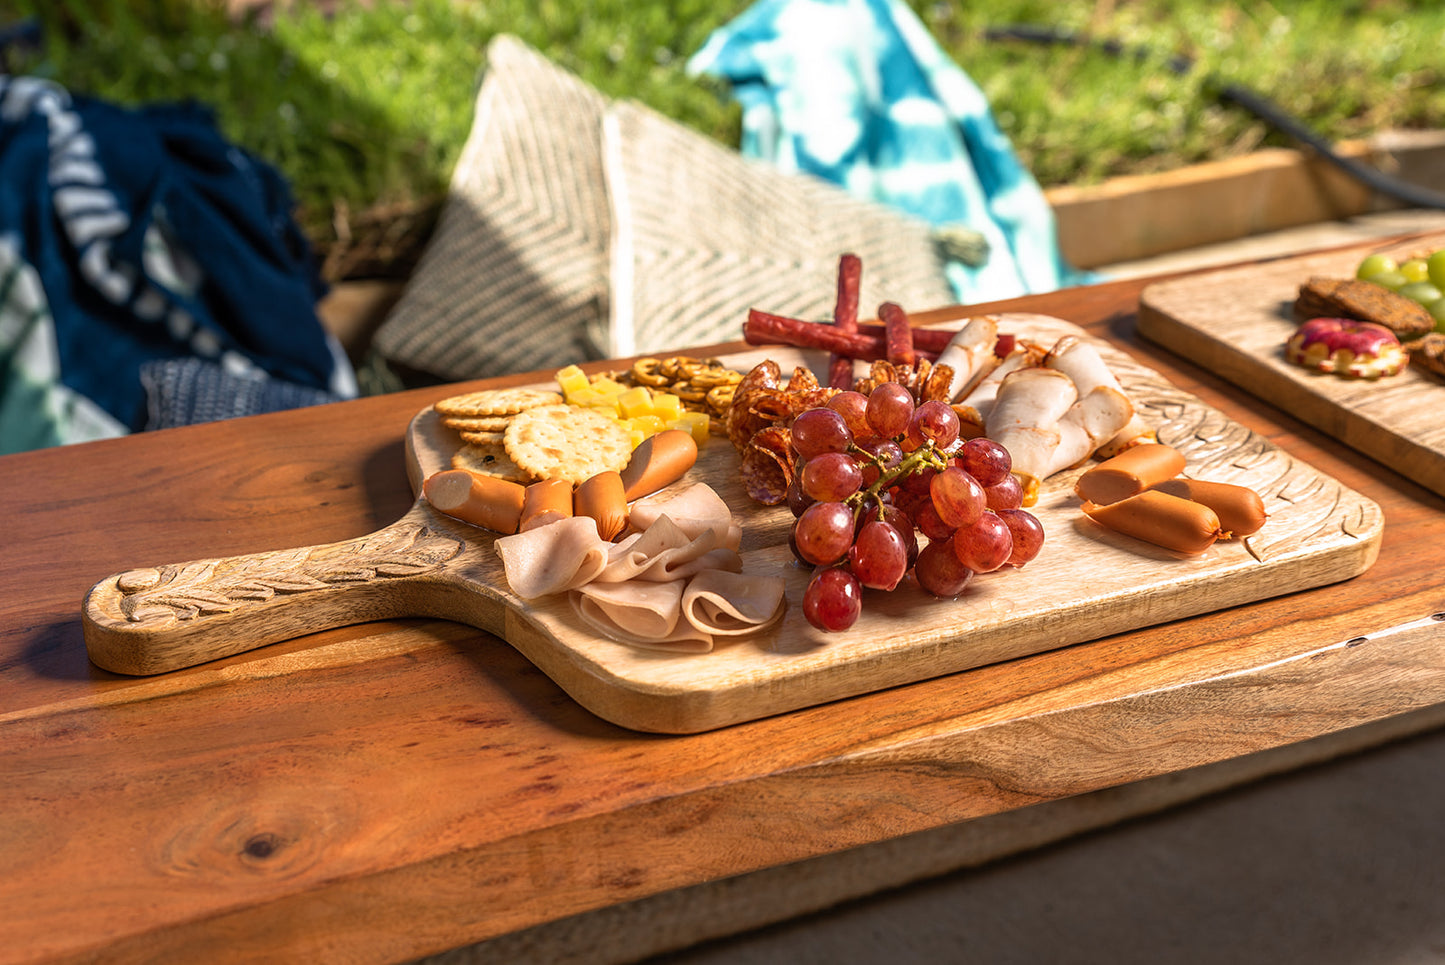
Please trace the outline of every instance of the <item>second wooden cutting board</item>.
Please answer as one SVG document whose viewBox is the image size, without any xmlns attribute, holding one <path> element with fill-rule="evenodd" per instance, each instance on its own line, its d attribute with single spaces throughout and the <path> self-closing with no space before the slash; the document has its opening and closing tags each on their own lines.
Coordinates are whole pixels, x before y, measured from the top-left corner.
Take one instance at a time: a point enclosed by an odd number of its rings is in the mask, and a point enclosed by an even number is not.
<svg viewBox="0 0 1445 965">
<path fill-rule="evenodd" d="M 1365 254 L 1381 250 L 1396 257 L 1445 247 L 1445 232 L 1200 274 L 1149 286 L 1142 292 L 1137 329 L 1142 336 L 1183 356 L 1435 492 L 1445 496 L 1445 381 L 1413 366 L 1396 377 L 1372 381 L 1352 380 L 1306 370 L 1287 362 L 1283 346 L 1297 326 L 1290 309 L 1301 285 L 1313 277 L 1351 278 Z"/>
</svg>

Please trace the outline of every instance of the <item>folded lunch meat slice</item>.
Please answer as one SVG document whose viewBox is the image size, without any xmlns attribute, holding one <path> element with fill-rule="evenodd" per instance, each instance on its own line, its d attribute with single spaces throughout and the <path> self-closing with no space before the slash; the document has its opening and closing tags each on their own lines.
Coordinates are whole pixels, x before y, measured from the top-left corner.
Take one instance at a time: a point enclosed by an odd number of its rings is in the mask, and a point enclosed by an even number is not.
<svg viewBox="0 0 1445 965">
<path fill-rule="evenodd" d="M 573 516 L 496 540 L 495 549 L 502 559 L 507 581 L 513 592 L 523 599 L 529 600 L 575 588 L 595 580 L 605 570 L 612 545 L 599 537 L 595 520 L 586 516 Z"/>
<path fill-rule="evenodd" d="M 584 623 L 604 636 L 640 647 L 683 652 L 701 653 L 711 651 L 713 644 L 712 634 L 695 627 L 682 617 L 682 601 L 686 580 L 679 579 L 666 582 L 631 581 L 619 583 L 593 583 L 579 588 L 570 595 L 572 606 Z"/>
<path fill-rule="evenodd" d="M 657 582 L 690 577 L 705 569 L 742 570 L 742 559 L 736 550 L 720 545 L 717 531 L 711 527 L 703 529 L 695 536 L 690 536 L 667 515 L 663 513 L 643 532 L 629 536 L 612 548 L 607 565 L 597 577 L 597 582 L 613 583 L 636 579 Z"/>
<path fill-rule="evenodd" d="M 695 627 L 715 635 L 736 635 L 750 633 L 768 626 L 782 616 L 785 581 L 781 575 L 761 576 L 721 570 L 708 570 L 700 573 L 690 580 L 683 593 L 682 608 L 685 619 Z"/>
</svg>

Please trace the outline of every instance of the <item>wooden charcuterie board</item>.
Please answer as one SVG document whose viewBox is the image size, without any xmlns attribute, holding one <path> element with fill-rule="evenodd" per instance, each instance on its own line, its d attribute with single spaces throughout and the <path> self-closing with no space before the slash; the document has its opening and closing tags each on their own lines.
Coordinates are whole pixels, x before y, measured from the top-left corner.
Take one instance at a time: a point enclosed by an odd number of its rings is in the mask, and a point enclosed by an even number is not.
<svg viewBox="0 0 1445 965">
<path fill-rule="evenodd" d="M 637 649 L 588 632 L 563 596 L 527 604 L 510 594 L 491 534 L 437 513 L 421 498 L 401 520 L 373 535 L 337 544 L 127 571 L 99 583 L 87 598 L 84 621 L 88 651 L 98 666 L 124 673 L 164 672 L 330 627 L 403 616 L 435 616 L 472 624 L 505 638 L 581 704 L 605 719 L 633 729 L 669 733 L 697 732 L 832 701 L 1345 579 L 1365 571 L 1377 556 L 1384 523 L 1378 505 L 1289 455 L 1101 341 L 1097 343 L 1145 420 L 1186 455 L 1190 475 L 1251 486 L 1260 493 L 1271 516 L 1264 528 L 1248 539 L 1221 542 L 1200 557 L 1184 558 L 1103 530 L 1082 515 L 1071 487 L 1080 468 L 1048 479 L 1033 510 L 1047 530 L 1044 551 L 1028 566 L 982 575 L 956 600 L 937 600 L 909 583 L 890 593 L 867 591 L 862 618 L 846 633 L 826 634 L 813 629 L 802 616 L 801 599 L 810 571 L 794 562 L 786 542 L 792 518 L 786 507 L 761 507 L 745 496 L 737 475 L 738 455 L 721 436 L 706 445 L 686 482 L 704 480 L 723 496 L 743 525 L 744 571 L 782 572 L 788 587 L 782 620 L 757 634 L 725 640 L 707 654 L 669 654 Z M 408 469 L 415 488 L 428 473 L 444 467 L 459 441 L 428 408 L 407 429 Z M 1000 330 L 1051 344 L 1064 333 L 1089 337 L 1067 322 L 1033 315 L 1001 317 Z M 730 367 L 745 370 L 765 358 L 818 368 L 826 361 L 816 354 L 774 347 L 724 357 Z"/>
<path fill-rule="evenodd" d="M 1138 330 L 1142 336 L 1183 356 L 1439 494 L 1445 491 L 1445 380 L 1412 366 L 1398 376 L 1372 381 L 1350 380 L 1293 366 L 1284 358 L 1284 345 L 1299 323 L 1290 314 L 1299 286 L 1315 276 L 1350 278 L 1366 253 L 1382 251 L 1398 256 L 1445 247 L 1445 232 L 1242 267 L 1217 270 L 1148 286 L 1141 295 Z"/>
</svg>

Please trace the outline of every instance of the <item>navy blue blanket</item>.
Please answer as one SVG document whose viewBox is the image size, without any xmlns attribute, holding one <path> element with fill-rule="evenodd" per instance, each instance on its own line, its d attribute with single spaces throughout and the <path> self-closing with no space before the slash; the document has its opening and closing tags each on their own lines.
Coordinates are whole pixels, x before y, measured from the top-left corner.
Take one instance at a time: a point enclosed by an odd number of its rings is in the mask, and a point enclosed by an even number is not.
<svg viewBox="0 0 1445 965">
<path fill-rule="evenodd" d="M 276 170 L 223 138 L 209 110 L 197 104 L 162 104 L 132 110 L 78 95 L 36 78 L 0 76 L 0 452 L 136 431 L 146 426 L 148 403 L 141 367 L 158 360 L 195 358 L 264 387 L 272 380 L 340 398 L 356 394 L 354 373 L 317 318 L 315 305 L 325 290 L 304 237 L 292 219 L 290 189 Z"/>
</svg>

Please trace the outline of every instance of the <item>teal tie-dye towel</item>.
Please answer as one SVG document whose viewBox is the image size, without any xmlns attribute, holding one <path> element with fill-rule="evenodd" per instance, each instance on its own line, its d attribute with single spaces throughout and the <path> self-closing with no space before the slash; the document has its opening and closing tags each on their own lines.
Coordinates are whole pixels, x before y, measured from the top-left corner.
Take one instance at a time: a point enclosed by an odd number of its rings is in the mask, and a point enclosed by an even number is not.
<svg viewBox="0 0 1445 965">
<path fill-rule="evenodd" d="M 1091 277 L 1068 266 L 1059 251 L 1053 213 L 1038 185 L 998 126 L 981 89 L 944 53 L 912 10 L 899 0 L 762 0 L 716 32 L 688 63 L 689 73 L 727 80 L 743 109 L 742 153 L 837 183 L 856 195 L 898 207 L 933 224 L 942 239 L 983 239 L 986 253 L 976 245 L 956 249 L 948 264 L 949 282 L 961 303 L 973 303 L 1057 289 L 1089 281 Z"/>
</svg>

